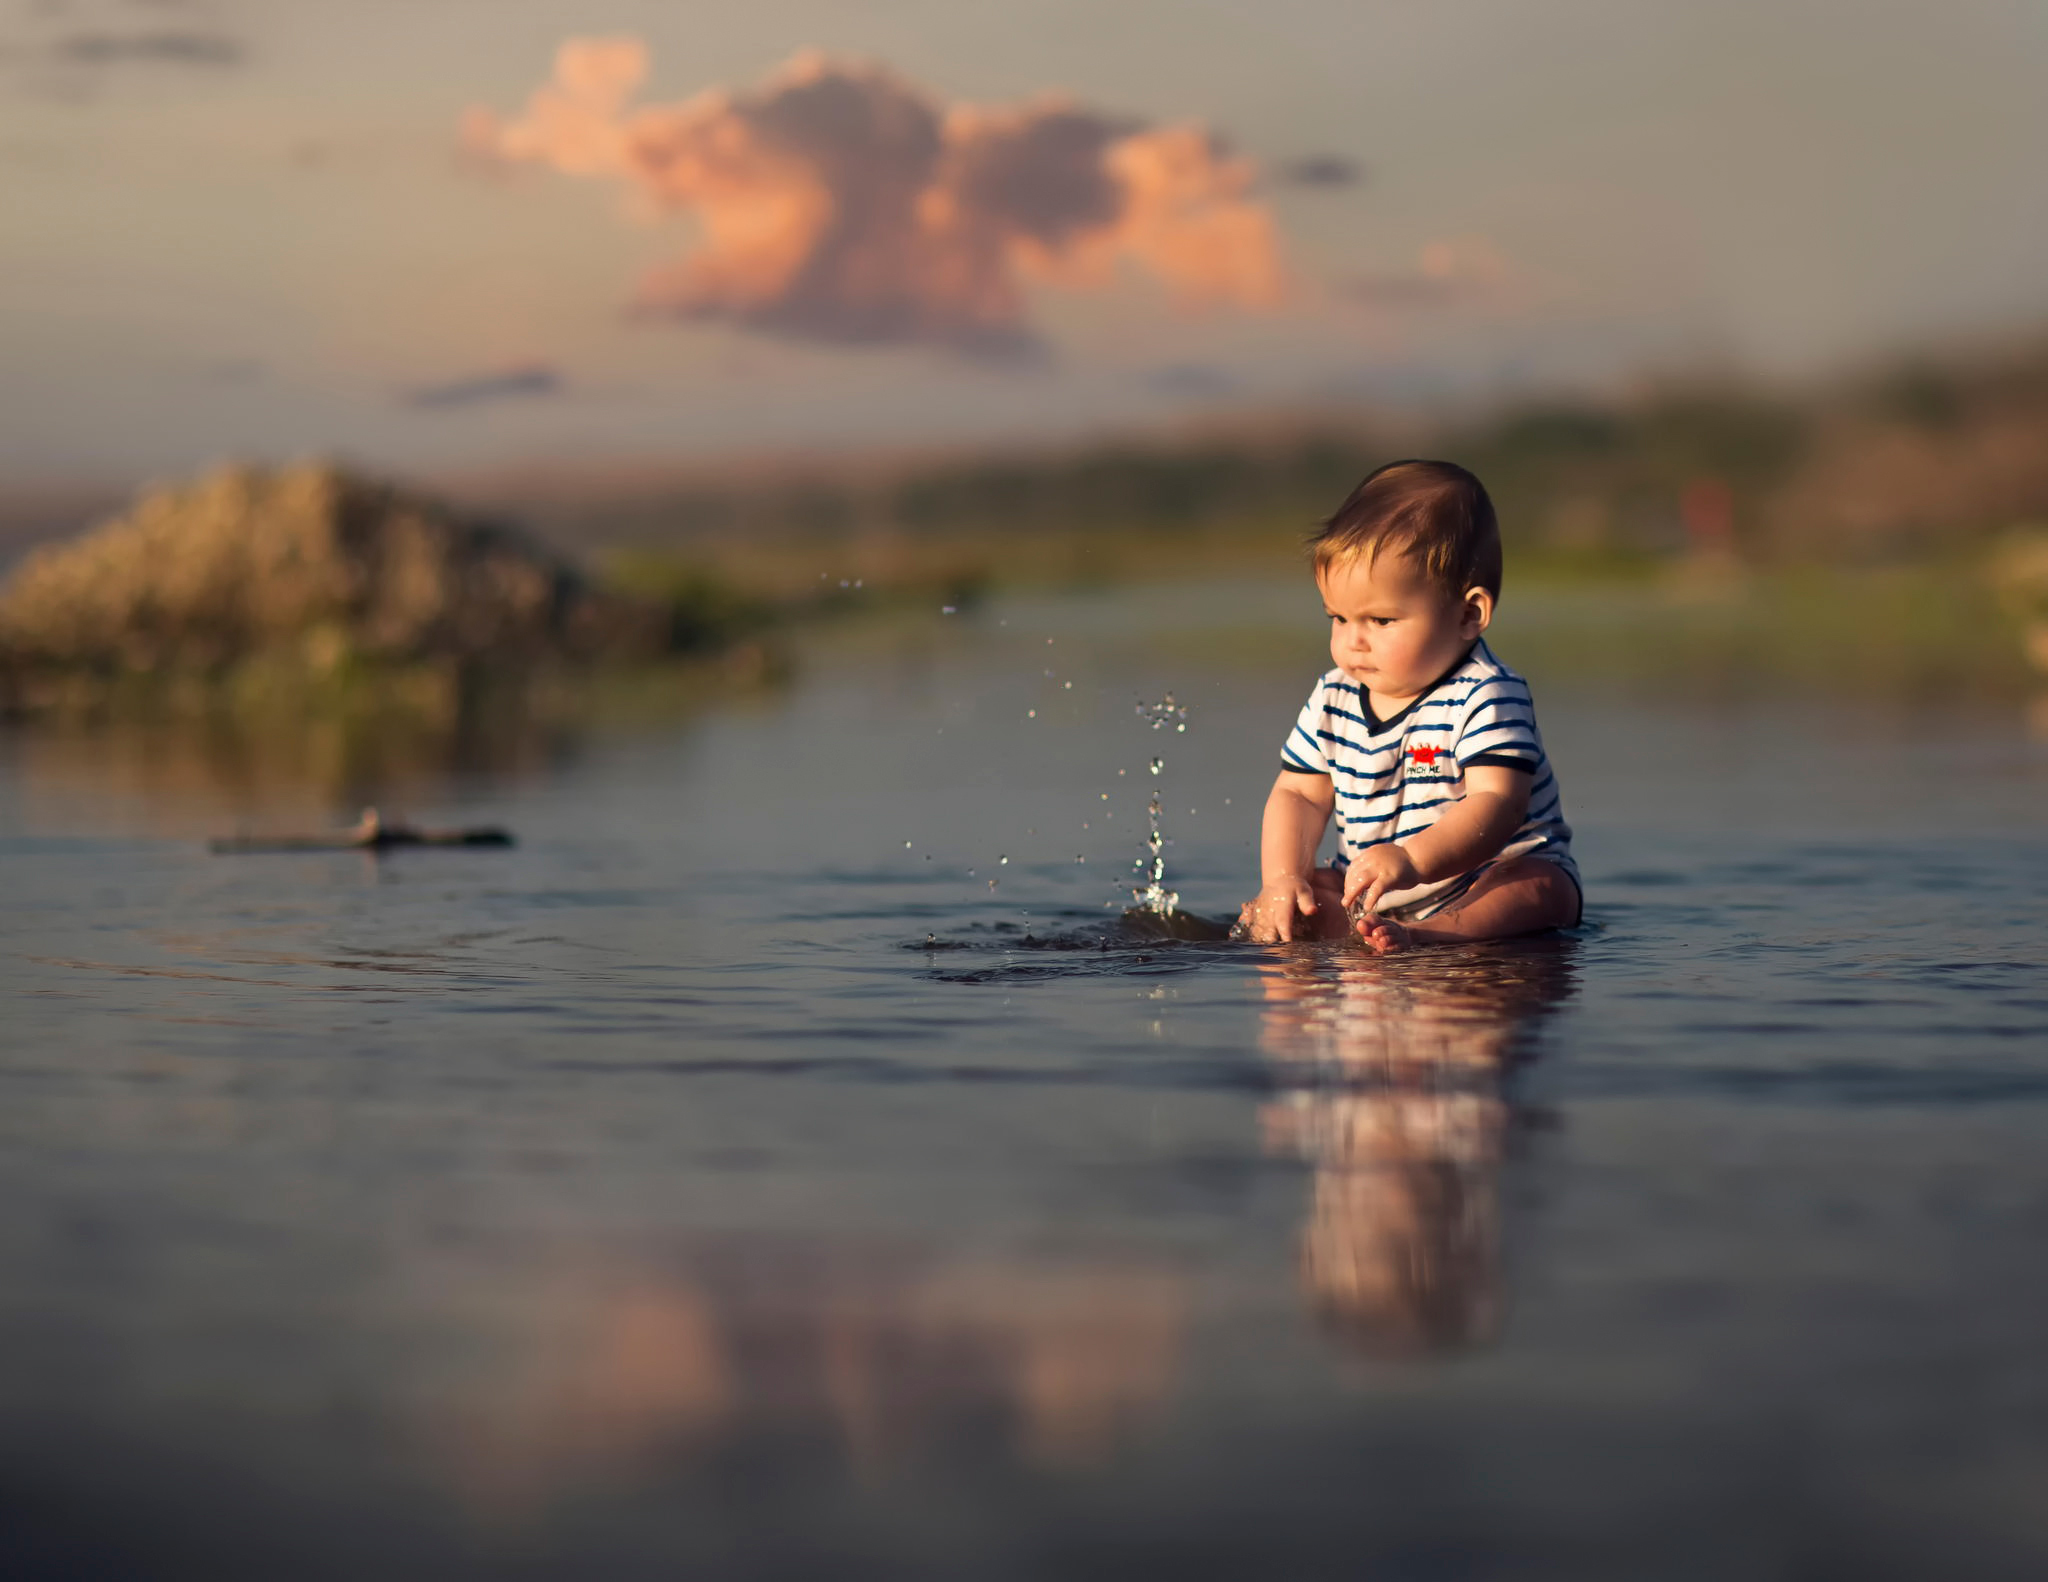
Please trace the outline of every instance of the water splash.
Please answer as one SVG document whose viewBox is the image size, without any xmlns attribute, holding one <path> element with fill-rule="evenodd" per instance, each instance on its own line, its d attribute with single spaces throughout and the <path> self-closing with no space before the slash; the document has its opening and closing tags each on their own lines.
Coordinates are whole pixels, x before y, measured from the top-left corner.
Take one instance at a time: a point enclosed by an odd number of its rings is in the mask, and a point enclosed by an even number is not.
<svg viewBox="0 0 2048 1582">
<path fill-rule="evenodd" d="M 1148 801 L 1147 855 L 1136 858 L 1133 865 L 1143 883 L 1130 887 L 1136 910 L 1164 917 L 1174 915 L 1180 896 L 1166 887 L 1163 849 L 1166 843 L 1162 822 L 1163 802 L 1159 779 L 1164 767 L 1164 758 L 1154 754 L 1148 765 L 1155 783 Z M 1156 732 L 1171 724 L 1177 733 L 1186 733 L 1187 712 L 1169 691 L 1159 703 L 1138 702 L 1136 712 Z"/>
<path fill-rule="evenodd" d="M 1177 733 L 1185 733 L 1188 710 L 1184 707 L 1177 705 L 1173 694 L 1169 691 L 1160 702 L 1150 704 L 1140 701 L 1136 706 L 1136 713 L 1148 722 L 1153 730 L 1159 731 L 1169 724 L 1173 725 Z"/>
</svg>

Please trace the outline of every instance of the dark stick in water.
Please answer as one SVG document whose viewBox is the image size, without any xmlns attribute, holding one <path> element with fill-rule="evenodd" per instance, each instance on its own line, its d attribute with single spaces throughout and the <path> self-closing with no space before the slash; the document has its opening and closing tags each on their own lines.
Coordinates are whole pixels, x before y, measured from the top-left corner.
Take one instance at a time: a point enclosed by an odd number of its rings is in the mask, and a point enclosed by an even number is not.
<svg viewBox="0 0 2048 1582">
<path fill-rule="evenodd" d="M 420 829 L 401 824 L 387 825 L 374 807 L 365 809 L 357 824 L 345 830 L 322 834 L 273 836 L 240 836 L 215 839 L 208 843 L 211 851 L 224 854 L 358 850 L 378 851 L 410 846 L 459 847 L 509 847 L 515 843 L 509 832 L 495 827 L 452 829 Z"/>
</svg>

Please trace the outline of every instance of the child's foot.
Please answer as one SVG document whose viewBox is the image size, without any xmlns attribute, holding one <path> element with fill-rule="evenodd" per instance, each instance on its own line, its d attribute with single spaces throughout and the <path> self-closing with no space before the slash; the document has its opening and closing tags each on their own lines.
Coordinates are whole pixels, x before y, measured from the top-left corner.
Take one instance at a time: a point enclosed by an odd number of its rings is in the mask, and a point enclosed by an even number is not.
<svg viewBox="0 0 2048 1582">
<path fill-rule="evenodd" d="M 1413 934 L 1404 924 L 1378 914 L 1368 914 L 1357 922 L 1357 934 L 1361 941 L 1374 951 L 1382 954 L 1412 948 L 1416 942 Z"/>
</svg>

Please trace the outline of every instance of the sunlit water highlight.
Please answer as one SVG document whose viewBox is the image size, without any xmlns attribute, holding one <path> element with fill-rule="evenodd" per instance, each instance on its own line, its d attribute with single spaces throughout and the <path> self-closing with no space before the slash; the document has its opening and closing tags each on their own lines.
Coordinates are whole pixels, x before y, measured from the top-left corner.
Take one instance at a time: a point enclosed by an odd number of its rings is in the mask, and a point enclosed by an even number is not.
<svg viewBox="0 0 2048 1582">
<path fill-rule="evenodd" d="M 0 737 L 0 993 L 0 1537 L 13 1576 L 1060 1576 L 1164 1567 L 1192 1576 L 2039 1576 L 2048 1559 L 2034 1491 L 2048 1464 L 2048 1281 L 2038 1251 L 2048 1212 L 2048 768 L 2011 707 L 1635 694 L 1608 678 L 1532 675 L 1589 883 L 1588 926 L 1564 937 L 1376 960 L 1346 947 L 1263 949 L 1179 935 L 1176 920 L 1227 918 L 1255 884 L 1257 811 L 1288 725 L 1321 665 L 1312 599 L 1262 657 L 1231 658 L 1202 625 L 1244 589 L 1006 603 L 973 616 L 832 634 L 786 693 L 734 700 L 689 722 L 497 742 L 353 772 L 292 747 L 48 733 Z M 210 858 L 206 834 L 344 820 L 367 800 L 427 822 L 509 825 L 514 851 Z M 1121 909 L 1155 790 L 1172 831 L 1173 914 Z M 1197 723 L 1162 753 L 1130 707 L 1171 689 Z"/>
</svg>

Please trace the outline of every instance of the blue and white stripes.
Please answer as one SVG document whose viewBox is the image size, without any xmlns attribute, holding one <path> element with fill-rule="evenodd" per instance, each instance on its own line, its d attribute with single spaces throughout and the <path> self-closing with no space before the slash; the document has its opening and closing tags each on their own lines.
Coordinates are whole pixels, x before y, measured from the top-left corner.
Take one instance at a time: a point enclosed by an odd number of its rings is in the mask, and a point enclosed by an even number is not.
<svg viewBox="0 0 2048 1582">
<path fill-rule="evenodd" d="M 1528 686 L 1521 677 L 1504 667 L 1481 640 L 1462 664 L 1400 713 L 1382 722 L 1374 716 L 1364 688 L 1335 669 L 1320 679 L 1282 750 L 1283 767 L 1294 772 L 1330 776 L 1335 799 L 1339 868 L 1372 845 L 1408 837 L 1428 828 L 1464 795 L 1464 770 L 1490 764 L 1525 771 L 1533 776 L 1526 820 L 1497 859 L 1531 854 L 1561 864 L 1577 882 L 1559 790 L 1543 747 Z M 1416 920 L 1438 911 L 1468 887 L 1481 869 L 1388 896 L 1383 909 Z"/>
</svg>

